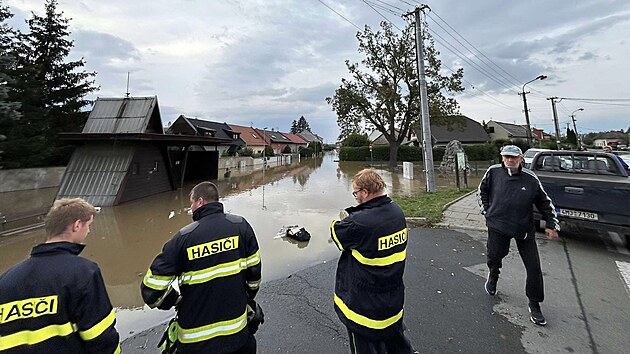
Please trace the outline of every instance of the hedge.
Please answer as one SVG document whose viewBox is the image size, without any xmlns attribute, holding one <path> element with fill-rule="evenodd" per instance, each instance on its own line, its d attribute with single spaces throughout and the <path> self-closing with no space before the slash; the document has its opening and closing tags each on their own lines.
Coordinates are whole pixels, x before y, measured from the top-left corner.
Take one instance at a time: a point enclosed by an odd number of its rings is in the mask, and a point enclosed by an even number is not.
<svg viewBox="0 0 630 354">
<path fill-rule="evenodd" d="M 366 161 L 372 159 L 378 161 L 389 161 L 390 148 L 389 145 L 377 145 L 373 147 L 372 156 L 370 153 L 369 147 L 365 146 L 359 147 L 342 147 L 339 152 L 339 161 Z M 463 146 L 469 161 L 479 161 L 492 160 L 496 158 L 499 152 L 495 145 L 491 144 L 480 144 L 476 145 L 471 145 Z M 421 148 L 416 146 L 408 146 L 404 145 L 399 147 L 397 161 L 423 161 L 423 153 Z M 433 150 L 433 157 L 434 161 L 442 161 L 445 151 L 445 147 L 435 147 Z"/>
</svg>

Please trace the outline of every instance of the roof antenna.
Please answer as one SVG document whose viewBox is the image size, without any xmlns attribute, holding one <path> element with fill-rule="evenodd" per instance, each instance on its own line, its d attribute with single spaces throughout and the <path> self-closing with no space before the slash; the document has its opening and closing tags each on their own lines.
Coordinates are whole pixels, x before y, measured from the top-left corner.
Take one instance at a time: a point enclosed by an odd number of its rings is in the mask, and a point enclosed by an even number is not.
<svg viewBox="0 0 630 354">
<path fill-rule="evenodd" d="M 130 72 L 128 72 L 127 75 L 127 88 L 125 96 L 125 98 L 129 98 L 130 94 L 129 89 L 129 84 Z"/>
</svg>

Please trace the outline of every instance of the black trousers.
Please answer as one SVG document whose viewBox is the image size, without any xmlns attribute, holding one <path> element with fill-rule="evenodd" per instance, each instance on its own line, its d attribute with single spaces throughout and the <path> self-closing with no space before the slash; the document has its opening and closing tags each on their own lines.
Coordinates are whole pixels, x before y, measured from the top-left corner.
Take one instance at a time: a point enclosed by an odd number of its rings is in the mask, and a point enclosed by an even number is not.
<svg viewBox="0 0 630 354">
<path fill-rule="evenodd" d="M 526 281 L 526 295 L 530 301 L 537 302 L 542 302 L 544 299 L 544 286 L 539 254 L 535 238 L 532 236 L 524 240 L 515 239 L 519 253 L 525 267 L 527 276 Z M 502 267 L 502 261 L 504 257 L 508 255 L 510 244 L 512 237 L 498 232 L 494 230 L 488 229 L 487 252 L 487 265 L 492 276 L 498 276 Z"/>
<path fill-rule="evenodd" d="M 367 337 L 362 336 L 348 330 L 349 339 L 351 354 L 412 354 L 413 350 L 411 344 L 404 334 L 404 326 L 400 326 L 400 330 L 390 337 L 383 340 L 371 340 Z"/>
<path fill-rule="evenodd" d="M 257 344 L 254 335 L 250 334 L 249 334 L 248 340 L 246 344 L 241 348 L 236 351 L 228 353 L 229 354 L 255 354 L 257 351 Z"/>
</svg>

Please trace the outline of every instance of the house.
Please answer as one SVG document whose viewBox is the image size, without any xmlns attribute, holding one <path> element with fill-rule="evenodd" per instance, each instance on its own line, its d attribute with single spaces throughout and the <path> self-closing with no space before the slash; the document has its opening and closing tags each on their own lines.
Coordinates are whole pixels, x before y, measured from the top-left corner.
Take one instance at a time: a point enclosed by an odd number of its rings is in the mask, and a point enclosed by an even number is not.
<svg viewBox="0 0 630 354">
<path fill-rule="evenodd" d="M 441 117 L 442 124 L 431 123 L 431 133 L 433 146 L 445 146 L 451 141 L 456 140 L 465 145 L 484 144 L 489 142 L 490 138 L 482 125 L 478 122 L 472 119 L 462 115 L 455 116 Z M 422 128 L 416 130 L 416 136 L 412 136 L 411 141 L 422 141 Z"/>
<path fill-rule="evenodd" d="M 268 141 L 265 140 L 262 133 L 258 132 L 258 130 L 252 127 L 241 126 L 232 124 L 228 124 L 230 129 L 240 134 L 240 138 L 248 148 L 250 148 L 255 153 L 261 154 L 266 145 L 268 145 Z"/>
<path fill-rule="evenodd" d="M 323 141 L 320 137 L 315 134 L 314 134 L 308 130 L 305 130 L 297 134 L 299 136 L 310 144 L 312 142 L 316 142 L 323 143 Z"/>
<path fill-rule="evenodd" d="M 216 137 L 169 135 L 164 134 L 157 97 L 97 98 L 81 133 L 59 133 L 61 140 L 71 141 L 79 145 L 74 151 L 66 168 L 56 195 L 56 199 L 81 197 L 93 205 L 102 206 L 114 206 L 125 202 L 176 189 L 183 185 L 184 180 L 193 180 L 216 179 L 218 174 L 218 155 L 216 151 L 194 153 L 189 151 L 190 146 L 197 145 L 217 146 L 230 141 Z"/>
<path fill-rule="evenodd" d="M 259 129 L 255 128 L 256 131 L 266 140 L 267 144 L 272 146 L 275 155 L 283 154 L 282 153 L 289 144 L 293 145 L 290 139 L 285 136 L 279 131 Z"/>
<path fill-rule="evenodd" d="M 503 139 L 507 139 L 513 142 L 516 140 L 521 139 L 527 141 L 528 139 L 527 129 L 526 126 L 513 124 L 509 123 L 499 122 L 491 120 L 487 124 L 487 132 L 492 140 Z"/>
<path fill-rule="evenodd" d="M 544 132 L 542 129 L 532 128 L 532 132 L 533 136 L 534 139 L 540 141 L 554 141 L 554 137 L 550 134 Z"/>
<path fill-rule="evenodd" d="M 298 153 L 300 148 L 304 146 L 304 148 L 308 146 L 308 142 L 296 134 L 285 133 L 281 133 L 285 136 L 292 142 L 289 145 L 292 153 Z"/>
<path fill-rule="evenodd" d="M 385 136 L 382 132 L 378 130 L 373 130 L 368 137 L 368 139 L 372 145 L 389 145 L 389 141 L 387 140 Z M 402 143 L 403 145 L 407 144 L 411 141 L 406 137 L 404 137 Z M 399 131 L 400 130 L 396 129 L 395 132 L 396 137 L 398 137 Z"/>
<path fill-rule="evenodd" d="M 166 132 L 167 134 L 205 136 L 212 137 L 216 137 L 229 140 L 230 142 L 224 145 L 199 147 L 196 149 L 202 149 L 206 150 L 211 149 L 218 151 L 220 156 L 227 154 L 231 156 L 235 156 L 238 149 L 245 145 L 244 141 L 240 139 L 240 133 L 230 128 L 228 124 L 192 118 L 181 115 L 170 125 Z"/>
<path fill-rule="evenodd" d="M 603 147 L 608 145 L 615 147 L 618 145 L 625 144 L 625 141 L 629 138 L 628 134 L 618 131 L 613 131 L 609 132 L 602 133 L 594 137 L 593 142 L 594 147 Z"/>
</svg>

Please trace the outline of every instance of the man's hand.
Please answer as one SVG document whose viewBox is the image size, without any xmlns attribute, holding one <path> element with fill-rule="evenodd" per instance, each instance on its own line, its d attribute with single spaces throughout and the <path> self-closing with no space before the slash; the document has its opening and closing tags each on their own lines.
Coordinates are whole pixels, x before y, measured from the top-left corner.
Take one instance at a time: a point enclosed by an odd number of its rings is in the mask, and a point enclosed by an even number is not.
<svg viewBox="0 0 630 354">
<path fill-rule="evenodd" d="M 552 229 L 546 228 L 545 231 L 546 234 L 548 239 L 553 240 L 557 239 L 559 237 L 558 232 L 554 229 Z"/>
</svg>

